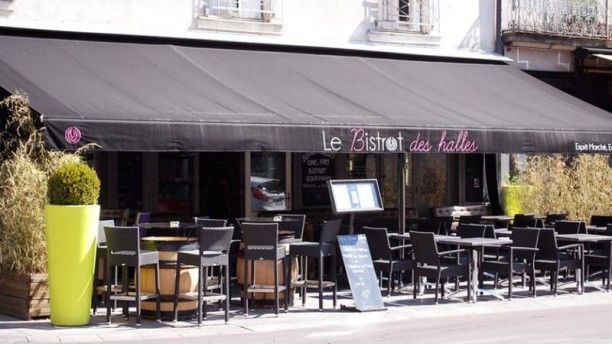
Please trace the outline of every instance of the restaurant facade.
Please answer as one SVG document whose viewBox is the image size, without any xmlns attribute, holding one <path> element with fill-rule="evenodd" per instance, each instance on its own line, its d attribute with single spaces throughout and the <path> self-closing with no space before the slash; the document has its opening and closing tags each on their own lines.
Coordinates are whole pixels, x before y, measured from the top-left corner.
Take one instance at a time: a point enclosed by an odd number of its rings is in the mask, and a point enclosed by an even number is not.
<svg viewBox="0 0 612 344">
<path fill-rule="evenodd" d="M 74 150 L 92 143 L 98 146 L 87 156 L 102 178 L 101 203 L 103 208 L 150 212 L 162 219 L 202 215 L 224 218 L 297 211 L 325 217 L 331 215 L 326 180 L 350 178 L 378 178 L 388 217 L 429 216 L 433 207 L 489 202 L 492 212 L 499 212 L 499 154 L 504 153 L 612 153 L 612 119 L 609 113 L 570 96 L 518 70 L 508 59 L 494 54 L 497 10 L 492 2 L 406 1 L 396 8 L 381 0 L 369 8 L 354 8 L 350 1 L 316 7 L 279 0 L 251 8 L 248 1 L 237 1 L 234 9 L 204 0 L 192 13 L 184 10 L 169 11 L 161 27 L 109 16 L 119 9 L 98 9 L 105 21 L 96 21 L 84 15 L 69 22 L 62 11 L 46 17 L 15 1 L 2 10 L 0 45 L 0 84 L 5 94 L 25 90 L 45 129 L 49 148 Z M 159 17 L 167 3 L 141 10 L 152 18 Z M 189 30 L 180 29 L 188 20 Z"/>
</svg>

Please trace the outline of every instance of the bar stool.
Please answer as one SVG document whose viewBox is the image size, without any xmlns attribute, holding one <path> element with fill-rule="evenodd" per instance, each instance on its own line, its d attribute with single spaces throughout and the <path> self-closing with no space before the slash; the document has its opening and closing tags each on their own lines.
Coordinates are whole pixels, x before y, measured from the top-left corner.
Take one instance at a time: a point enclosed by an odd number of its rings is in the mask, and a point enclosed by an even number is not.
<svg viewBox="0 0 612 344">
<path fill-rule="evenodd" d="M 205 316 L 206 306 L 209 301 L 224 301 L 225 315 L 225 323 L 229 318 L 229 259 L 228 254 L 234 230 L 233 226 L 227 227 L 204 227 L 195 229 L 199 240 L 199 246 L 198 250 L 190 251 L 179 251 L 177 257 L 175 281 L 174 306 L 174 321 L 177 321 L 178 315 L 178 301 L 180 298 L 193 300 L 197 296 L 198 308 L 198 325 L 202 324 L 203 312 Z M 180 269 L 183 264 L 190 265 L 198 267 L 198 288 L 197 295 L 190 293 L 179 294 L 180 286 Z M 209 293 L 207 286 L 208 272 L 209 267 L 220 267 L 219 281 L 220 289 L 219 293 Z M 224 284 L 225 292 L 223 293 L 221 285 Z"/>
<path fill-rule="evenodd" d="M 337 302 L 337 284 L 336 261 L 336 250 L 337 236 L 340 230 L 341 220 L 333 220 L 325 221 L 322 226 L 319 242 L 302 242 L 290 244 L 289 249 L 289 254 L 290 258 L 297 257 L 302 258 L 302 280 L 298 281 L 295 285 L 301 287 L 302 305 L 305 305 L 307 288 L 310 286 L 317 287 L 319 292 L 319 310 L 322 311 L 323 307 L 323 287 L 333 288 L 333 306 L 335 309 Z M 307 277 L 308 269 L 307 261 L 309 257 L 318 258 L 318 281 L 308 281 Z M 323 281 L 324 259 L 325 257 L 331 257 L 331 281 Z M 289 271 L 291 271 L 292 259 L 289 259 Z M 286 279 L 287 289 L 289 289 L 290 281 Z"/>
<path fill-rule="evenodd" d="M 140 235 L 139 228 L 135 226 L 133 227 L 105 227 L 105 234 L 107 242 L 107 290 L 106 294 L 107 322 L 111 324 L 111 308 L 110 301 L 114 300 L 128 302 L 132 301 L 136 303 L 137 321 L 137 326 L 140 326 L 141 318 L 141 301 L 152 299 L 156 299 L 156 312 L 157 320 L 161 322 L 160 301 L 160 287 L 159 254 L 157 251 L 145 251 L 140 249 Z M 133 267 L 135 270 L 135 294 L 131 295 L 125 282 L 123 292 L 126 294 L 116 295 L 111 295 L 111 269 L 116 266 Z M 155 281 L 156 289 L 154 294 L 141 294 L 141 278 L 140 267 L 149 265 L 155 266 Z M 124 276 L 124 281 L 128 280 Z"/>
<path fill-rule="evenodd" d="M 242 222 L 241 225 L 243 231 L 244 245 L 244 284 L 243 288 L 244 309 L 245 315 L 248 315 L 249 300 L 251 293 L 259 293 L 274 292 L 275 302 L 275 314 L 279 315 L 279 292 L 284 291 L 284 303 L 285 311 L 288 311 L 288 289 L 285 285 L 280 285 L 279 280 L 278 261 L 284 261 L 284 281 L 288 280 L 287 268 L 288 264 L 288 257 L 284 246 L 278 246 L 278 223 L 254 223 Z M 264 261 L 267 260 L 273 262 L 274 286 L 256 284 L 255 261 Z M 248 265 L 249 261 L 251 264 L 250 282 Z"/>
</svg>

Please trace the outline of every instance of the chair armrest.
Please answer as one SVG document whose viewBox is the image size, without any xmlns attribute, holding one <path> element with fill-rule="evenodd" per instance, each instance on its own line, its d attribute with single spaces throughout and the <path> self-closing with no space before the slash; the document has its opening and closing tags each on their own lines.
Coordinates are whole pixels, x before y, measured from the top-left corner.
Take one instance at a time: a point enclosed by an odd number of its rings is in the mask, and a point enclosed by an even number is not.
<svg viewBox="0 0 612 344">
<path fill-rule="evenodd" d="M 458 249 L 456 250 L 452 250 L 441 252 L 438 253 L 439 258 L 441 256 L 453 254 L 458 253 L 468 252 L 467 251 L 466 249 Z"/>
<path fill-rule="evenodd" d="M 392 252 L 393 251 L 403 249 L 412 248 L 412 245 L 410 244 L 405 244 L 407 245 L 402 245 L 391 247 Z"/>
<path fill-rule="evenodd" d="M 558 246 L 558 250 L 566 250 L 572 248 L 581 248 L 585 246 L 582 244 L 569 244 L 571 245 L 567 245 L 559 247 Z"/>
</svg>

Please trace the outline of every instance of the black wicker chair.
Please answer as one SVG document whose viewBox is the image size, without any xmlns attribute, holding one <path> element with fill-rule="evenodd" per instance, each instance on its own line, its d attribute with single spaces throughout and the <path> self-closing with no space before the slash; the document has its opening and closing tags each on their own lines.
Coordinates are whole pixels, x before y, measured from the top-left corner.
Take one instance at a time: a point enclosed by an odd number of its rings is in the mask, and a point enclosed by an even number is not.
<svg viewBox="0 0 612 344">
<path fill-rule="evenodd" d="M 554 229 L 557 233 L 558 234 L 577 234 L 580 232 L 581 226 L 581 222 L 577 221 L 556 221 L 554 225 Z"/>
<path fill-rule="evenodd" d="M 551 272 L 551 289 L 556 295 L 558 288 L 559 273 L 564 272 L 575 271 L 582 268 L 583 264 L 583 257 L 582 253 L 583 249 L 583 244 L 572 244 L 558 247 L 556 236 L 554 229 L 540 229 L 540 233 L 538 241 L 538 246 L 539 250 L 536 255 L 535 268 L 542 272 Z M 580 290 L 582 290 L 584 278 L 584 272 L 581 271 L 582 277 L 580 280 L 582 284 Z M 536 229 L 527 229 L 531 231 Z"/>
<path fill-rule="evenodd" d="M 459 225 L 464 224 L 480 224 L 482 220 L 482 216 L 480 215 L 463 215 L 459 216 Z"/>
<path fill-rule="evenodd" d="M 428 232 L 436 234 L 441 234 L 442 230 L 441 229 L 443 225 L 442 221 L 438 221 L 431 219 L 418 219 L 420 220 L 416 223 L 415 230 L 421 232 Z"/>
<path fill-rule="evenodd" d="M 497 289 L 498 279 L 498 275 L 500 275 L 508 277 L 508 298 L 512 299 L 512 276 L 515 274 L 529 274 L 531 283 L 530 288 L 532 292 L 532 297 L 536 296 L 535 258 L 538 248 L 539 229 L 529 229 L 515 228 L 511 234 L 512 246 L 503 248 L 503 250 L 507 250 L 507 254 L 499 260 L 486 260 L 481 263 L 481 271 L 494 274 L 494 288 Z"/>
<path fill-rule="evenodd" d="M 410 258 L 402 258 L 398 257 L 399 251 L 403 249 L 410 249 L 413 245 L 402 245 L 392 247 L 389 241 L 387 228 L 363 227 L 363 231 L 366 236 L 375 270 L 379 277 L 379 282 L 382 290 L 383 273 L 388 273 L 387 286 L 387 295 L 389 296 L 394 286 L 393 274 L 398 273 L 402 273 L 414 270 L 415 262 L 412 258 L 412 252 L 403 253 Z"/>
<path fill-rule="evenodd" d="M 594 268 L 600 269 L 602 274 L 602 284 L 606 284 L 606 289 L 610 291 L 612 275 L 612 242 L 603 242 L 599 247 L 599 248 L 585 255 L 586 274 L 586 278 L 589 278 L 591 269 Z M 605 235 L 612 236 L 612 224 L 608 224 L 607 226 Z"/>
<path fill-rule="evenodd" d="M 478 224 L 459 224 L 458 229 L 458 235 L 462 238 L 481 238 L 485 236 L 485 231 L 487 227 L 486 225 Z"/>
<path fill-rule="evenodd" d="M 284 302 L 285 310 L 287 310 L 289 300 L 288 289 L 285 285 L 281 285 L 279 280 L 278 261 L 284 261 L 284 280 L 287 281 L 288 257 L 284 246 L 279 246 L 278 241 L 278 223 L 255 223 L 241 222 L 241 226 L 243 231 L 244 257 L 244 281 L 243 290 L 244 312 L 248 316 L 249 299 L 252 293 L 260 293 L 273 292 L 275 300 L 275 314 L 278 315 L 279 311 L 279 293 L 284 291 Z M 255 261 L 261 261 L 264 260 L 269 260 L 273 262 L 274 276 L 274 285 L 257 285 L 255 275 Z M 251 280 L 249 280 L 249 270 L 248 265 L 249 261 L 251 264 L 250 274 Z"/>
<path fill-rule="evenodd" d="M 432 220 L 440 223 L 439 233 L 437 234 L 446 235 L 450 235 L 452 230 L 452 225 L 454 220 L 453 216 L 441 216 L 439 217 L 435 217 L 430 220 Z"/>
<path fill-rule="evenodd" d="M 519 227 L 520 228 L 529 228 L 527 227 L 533 228 L 537 227 L 538 223 L 537 218 L 536 220 L 535 215 L 531 214 L 515 214 L 511 228 Z"/>
<path fill-rule="evenodd" d="M 436 280 L 435 297 L 435 303 L 438 304 L 438 293 L 440 289 L 443 298 L 444 296 L 444 286 L 445 280 L 462 276 L 467 277 L 468 301 L 471 301 L 471 266 L 469 261 L 465 264 L 451 263 L 441 259 L 446 256 L 455 256 L 460 253 L 467 252 L 465 249 L 461 249 L 439 252 L 436 244 L 434 234 L 430 233 L 410 231 L 410 236 L 416 265 L 414 271 L 414 278 L 415 284 L 413 290 L 413 298 L 416 299 L 420 281 L 420 277 L 424 277 Z M 439 283 L 442 282 L 441 289 Z"/>
<path fill-rule="evenodd" d="M 549 227 L 553 226 L 556 221 L 563 221 L 567 219 L 568 214 L 564 213 L 555 214 L 551 213 L 546 215 L 544 222 L 547 227 Z"/>
<path fill-rule="evenodd" d="M 229 259 L 228 254 L 234 229 L 233 225 L 228 227 L 206 227 L 195 229 L 199 240 L 199 247 L 197 251 L 179 251 L 177 255 L 175 282 L 174 305 L 174 322 L 178 317 L 178 305 L 179 299 L 187 299 L 192 300 L 196 297 L 198 304 L 198 325 L 202 324 L 203 312 L 206 316 L 206 307 L 208 302 L 213 301 L 224 301 L 225 317 L 225 323 L 229 318 Z M 198 290 L 196 295 L 190 293 L 184 294 L 180 294 L 180 270 L 182 264 L 189 265 L 198 266 Z M 219 278 L 219 285 L 226 288 L 220 288 L 219 293 L 210 293 L 207 287 L 208 275 L 208 267 L 219 267 L 220 271 Z"/>
<path fill-rule="evenodd" d="M 296 240 L 302 240 L 303 238 L 304 228 L 306 220 L 306 215 L 300 214 L 284 214 L 280 215 L 282 219 L 290 219 L 294 221 L 287 221 L 283 224 L 285 229 L 294 232 L 295 234 L 294 236 Z"/>
<path fill-rule="evenodd" d="M 594 226 L 601 227 L 605 227 L 609 224 L 612 224 L 612 216 L 598 215 L 592 215 L 590 220 L 590 224 Z"/>
<path fill-rule="evenodd" d="M 223 227 L 227 226 L 227 220 L 223 219 L 213 219 L 205 217 L 194 217 L 193 219 L 194 223 L 201 225 L 204 227 Z"/>
<path fill-rule="evenodd" d="M 140 232 L 138 227 L 105 227 L 105 233 L 107 245 L 107 290 L 106 294 L 107 322 L 111 324 L 111 300 L 136 302 L 137 326 L 140 326 L 141 320 L 141 301 L 145 300 L 156 299 L 156 314 L 158 321 L 161 321 L 160 304 L 160 285 L 159 262 L 159 253 L 156 251 L 146 251 L 140 249 Z M 125 267 L 124 274 L 127 274 L 127 268 L 132 267 L 135 271 L 135 294 L 130 294 L 129 289 L 125 282 L 123 288 L 123 293 L 116 295 L 111 295 L 112 284 L 111 277 L 112 268 L 117 266 L 121 266 Z M 156 289 L 154 294 L 145 294 L 141 293 L 141 277 L 140 266 L 155 266 L 155 277 Z M 127 281 L 126 275 L 123 281 Z"/>
<path fill-rule="evenodd" d="M 337 285 L 336 258 L 337 236 L 339 232 L 341 224 L 341 220 L 329 220 L 324 222 L 321 229 L 319 242 L 302 242 L 294 243 L 289 246 L 290 257 L 296 257 L 300 258 L 302 263 L 301 272 L 301 279 L 294 285 L 301 288 L 302 305 L 305 305 L 307 288 L 312 287 L 318 288 L 319 296 L 319 310 L 323 310 L 323 288 L 333 288 L 333 306 L 335 309 L 337 302 Z M 308 264 L 308 257 L 318 258 L 318 280 L 314 281 L 307 280 Z M 323 277 L 324 271 L 324 259 L 330 256 L 331 281 L 324 281 Z M 289 272 L 292 268 L 292 258 L 289 261 Z M 287 279 L 287 290 L 291 279 Z"/>
</svg>

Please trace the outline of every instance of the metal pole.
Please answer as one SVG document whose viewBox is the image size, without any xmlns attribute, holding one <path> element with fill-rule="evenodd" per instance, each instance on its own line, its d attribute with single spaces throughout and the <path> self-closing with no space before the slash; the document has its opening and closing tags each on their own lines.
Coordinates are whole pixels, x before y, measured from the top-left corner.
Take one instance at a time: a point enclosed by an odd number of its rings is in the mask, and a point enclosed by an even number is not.
<svg viewBox="0 0 612 344">
<path fill-rule="evenodd" d="M 398 194 L 398 229 L 399 233 L 405 233 L 406 213 L 406 191 L 406 180 L 405 175 L 406 171 L 405 166 L 405 154 L 401 152 L 398 156 Z"/>
</svg>

